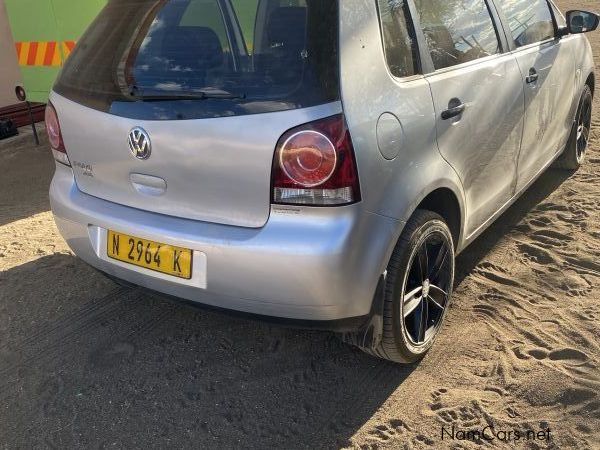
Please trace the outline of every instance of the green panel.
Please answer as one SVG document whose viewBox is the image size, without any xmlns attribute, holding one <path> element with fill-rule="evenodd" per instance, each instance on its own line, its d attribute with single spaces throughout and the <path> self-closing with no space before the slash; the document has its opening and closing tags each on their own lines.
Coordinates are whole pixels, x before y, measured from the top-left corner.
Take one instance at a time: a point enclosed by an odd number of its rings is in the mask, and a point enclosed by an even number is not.
<svg viewBox="0 0 600 450">
<path fill-rule="evenodd" d="M 106 4 L 108 0 L 87 0 L 83 1 L 63 0 L 52 0 L 52 2 L 61 40 L 78 40 L 79 38 Z"/>
<path fill-rule="evenodd" d="M 21 67 L 22 78 L 30 101 L 41 102 L 47 102 L 49 92 L 60 69 L 51 67 Z"/>
<path fill-rule="evenodd" d="M 88 0 L 75 2 L 71 0 L 5 0 L 9 18 L 15 41 L 42 41 L 77 40 L 106 3 L 107 0 Z"/>
<path fill-rule="evenodd" d="M 57 40 L 58 32 L 51 2 L 50 0 L 5 0 L 10 24 L 15 42 L 28 41 L 52 41 Z"/>
<path fill-rule="evenodd" d="M 63 0 L 4 0 L 7 8 L 9 21 L 15 42 L 71 41 L 77 41 L 88 26 L 108 0 L 87 0 L 83 1 Z M 32 101 L 46 102 L 49 92 L 60 69 L 55 67 L 21 67 L 23 82 L 28 94 L 28 98 Z"/>
</svg>

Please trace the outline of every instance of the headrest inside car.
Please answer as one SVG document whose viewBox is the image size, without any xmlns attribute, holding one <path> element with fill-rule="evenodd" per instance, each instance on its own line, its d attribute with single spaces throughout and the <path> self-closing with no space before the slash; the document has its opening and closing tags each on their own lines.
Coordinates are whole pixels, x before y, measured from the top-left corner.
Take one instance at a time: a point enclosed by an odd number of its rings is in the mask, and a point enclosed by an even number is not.
<svg viewBox="0 0 600 450">
<path fill-rule="evenodd" d="M 307 26 L 307 7 L 281 7 L 273 10 L 269 17 L 268 28 L 268 32 L 269 44 L 273 47 L 281 46 L 287 47 L 291 50 L 301 50 L 305 45 Z"/>
<path fill-rule="evenodd" d="M 223 64 L 223 50 L 218 36 L 214 30 L 206 27 L 173 27 L 165 30 L 162 48 L 163 56 L 171 61 L 170 65 L 194 68 L 205 68 L 205 69 L 218 67 Z"/>
</svg>

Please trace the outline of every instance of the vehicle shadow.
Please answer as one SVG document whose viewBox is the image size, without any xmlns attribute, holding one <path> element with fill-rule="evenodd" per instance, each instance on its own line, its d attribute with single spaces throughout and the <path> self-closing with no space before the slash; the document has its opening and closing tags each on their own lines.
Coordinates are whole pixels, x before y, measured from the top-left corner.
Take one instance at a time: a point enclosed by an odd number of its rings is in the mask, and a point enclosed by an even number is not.
<svg viewBox="0 0 600 450">
<path fill-rule="evenodd" d="M 4 406 L 0 411 L 3 432 L 0 441 L 11 447 L 48 447 L 65 448 L 115 445 L 120 448 L 155 447 L 189 447 L 192 441 L 197 448 L 282 447 L 332 448 L 348 445 L 348 439 L 365 424 L 414 369 L 380 361 L 339 342 L 331 333 L 289 329 L 200 309 L 142 290 L 116 286 L 76 258 L 66 254 L 56 254 L 0 273 L 0 398 Z"/>
<path fill-rule="evenodd" d="M 54 254 L 0 273 L 0 390 L 2 434 L 0 441 L 11 447 L 143 447 L 181 447 L 234 448 L 244 447 L 335 448 L 348 445 L 349 439 L 366 423 L 416 367 L 403 367 L 377 360 L 339 342 L 331 333 L 290 329 L 201 309 L 140 289 L 119 287 L 70 254 Z M 572 174 L 552 170 L 543 175 L 501 218 L 458 258 L 456 283 L 460 284 L 494 246 Z"/>
<path fill-rule="evenodd" d="M 457 257 L 456 265 L 455 286 L 459 285 L 464 279 L 486 256 L 497 244 L 499 240 L 504 237 L 530 213 L 562 184 L 573 175 L 573 172 L 555 169 L 548 169 L 539 179 L 502 215 L 476 240 Z"/>
<path fill-rule="evenodd" d="M 38 126 L 41 144 L 38 148 L 34 145 L 31 132 L 19 130 L 24 134 L 0 142 L 0 166 L 2 170 L 0 177 L 0 226 L 50 210 L 48 195 L 49 186 L 54 170 L 54 161 L 45 134 L 44 128 Z"/>
</svg>

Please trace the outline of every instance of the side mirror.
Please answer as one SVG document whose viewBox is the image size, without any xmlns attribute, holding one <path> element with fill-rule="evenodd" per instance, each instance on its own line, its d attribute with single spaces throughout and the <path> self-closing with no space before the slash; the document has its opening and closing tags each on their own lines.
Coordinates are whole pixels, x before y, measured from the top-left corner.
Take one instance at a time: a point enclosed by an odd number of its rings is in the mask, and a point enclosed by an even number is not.
<svg viewBox="0 0 600 450">
<path fill-rule="evenodd" d="M 597 29 L 600 23 L 600 16 L 591 12 L 579 10 L 572 10 L 567 12 L 566 17 L 568 30 L 570 34 L 579 34 L 593 31 Z"/>
</svg>

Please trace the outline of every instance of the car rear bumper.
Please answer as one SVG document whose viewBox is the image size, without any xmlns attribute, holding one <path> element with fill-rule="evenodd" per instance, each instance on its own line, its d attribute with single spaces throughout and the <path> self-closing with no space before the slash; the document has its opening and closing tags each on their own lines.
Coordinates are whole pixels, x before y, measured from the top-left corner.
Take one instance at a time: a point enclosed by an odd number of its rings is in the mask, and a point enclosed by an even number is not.
<svg viewBox="0 0 600 450">
<path fill-rule="evenodd" d="M 368 316 L 379 279 L 384 270 L 400 226 L 396 220 L 362 211 L 360 204 L 342 208 L 274 208 L 266 225 L 256 229 L 221 225 L 161 215 L 119 205 L 87 195 L 77 189 L 71 168 L 58 164 L 50 189 L 50 198 L 55 220 L 60 232 L 76 255 L 94 267 L 114 277 L 169 295 L 215 307 L 264 316 L 303 321 L 333 321 Z M 106 235 L 108 229 L 167 244 L 193 249 L 195 260 L 202 261 L 191 280 L 182 280 L 110 260 L 106 254 Z"/>
</svg>

